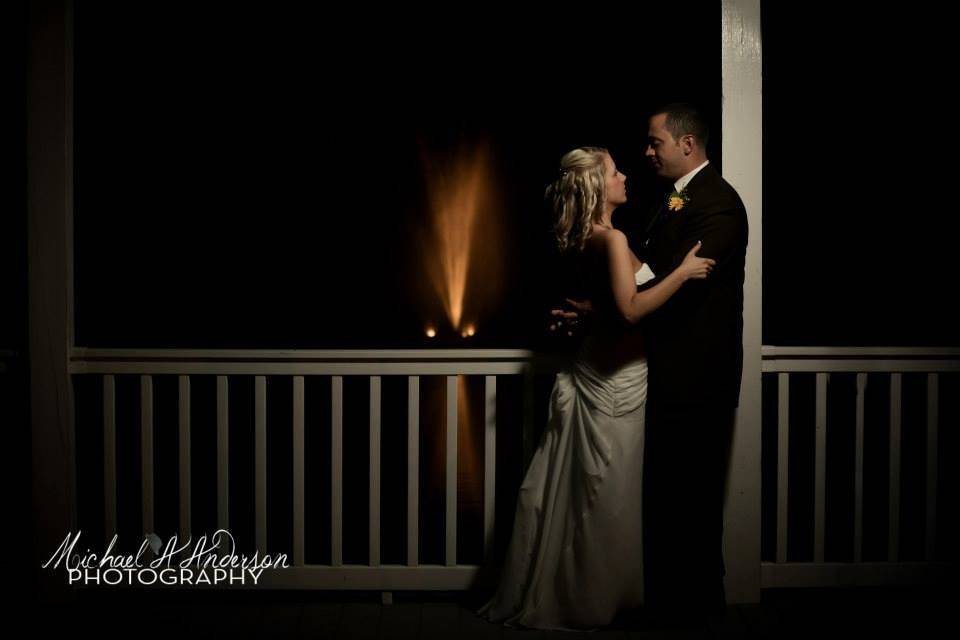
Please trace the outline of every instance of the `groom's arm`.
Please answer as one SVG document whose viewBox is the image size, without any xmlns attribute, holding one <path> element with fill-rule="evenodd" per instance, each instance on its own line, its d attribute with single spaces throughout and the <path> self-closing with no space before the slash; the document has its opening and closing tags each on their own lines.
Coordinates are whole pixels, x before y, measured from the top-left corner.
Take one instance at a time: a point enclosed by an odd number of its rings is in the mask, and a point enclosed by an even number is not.
<svg viewBox="0 0 960 640">
<path fill-rule="evenodd" d="M 707 258 L 711 258 L 717 261 L 713 274 L 708 279 L 691 281 L 678 293 L 679 297 L 692 290 L 702 289 L 720 274 L 746 242 L 747 233 L 745 212 L 739 205 L 729 207 L 717 207 L 699 213 L 691 218 L 683 230 L 683 234 L 674 251 L 663 263 L 655 279 L 641 285 L 641 290 L 654 286 L 682 263 L 686 255 L 698 241 L 702 241 L 702 246 L 697 256 Z"/>
<path fill-rule="evenodd" d="M 671 270 L 679 266 L 686 255 L 699 240 L 703 245 L 697 255 L 706 258 L 711 258 L 717 261 L 714 271 L 724 271 L 725 267 L 745 244 L 747 233 L 745 212 L 739 207 L 720 209 L 704 213 L 691 220 L 684 230 L 684 234 L 677 250 L 673 255 L 671 261 Z"/>
</svg>

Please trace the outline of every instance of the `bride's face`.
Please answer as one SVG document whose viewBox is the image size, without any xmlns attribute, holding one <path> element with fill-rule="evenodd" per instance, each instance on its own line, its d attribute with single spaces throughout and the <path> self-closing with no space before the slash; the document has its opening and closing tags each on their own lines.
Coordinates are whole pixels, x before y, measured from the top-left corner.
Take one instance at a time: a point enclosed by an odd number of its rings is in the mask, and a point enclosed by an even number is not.
<svg viewBox="0 0 960 640">
<path fill-rule="evenodd" d="M 615 207 L 623 204 L 627 202 L 626 187 L 625 188 L 626 176 L 618 170 L 613 160 L 609 155 L 604 155 L 605 175 L 605 183 L 606 199 L 607 203 Z"/>
</svg>

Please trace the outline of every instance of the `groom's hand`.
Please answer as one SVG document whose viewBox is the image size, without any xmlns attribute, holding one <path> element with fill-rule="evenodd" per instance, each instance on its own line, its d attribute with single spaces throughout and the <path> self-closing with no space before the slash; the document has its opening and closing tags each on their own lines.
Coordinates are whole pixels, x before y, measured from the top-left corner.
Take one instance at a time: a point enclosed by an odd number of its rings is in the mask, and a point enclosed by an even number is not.
<svg viewBox="0 0 960 640">
<path fill-rule="evenodd" d="M 566 297 L 565 302 L 573 308 L 573 311 L 562 309 L 554 309 L 550 311 L 552 319 L 549 328 L 551 332 L 557 333 L 561 333 L 565 332 L 567 336 L 572 336 L 582 325 L 583 316 L 588 316 L 593 310 L 591 300 L 578 301 Z"/>
</svg>

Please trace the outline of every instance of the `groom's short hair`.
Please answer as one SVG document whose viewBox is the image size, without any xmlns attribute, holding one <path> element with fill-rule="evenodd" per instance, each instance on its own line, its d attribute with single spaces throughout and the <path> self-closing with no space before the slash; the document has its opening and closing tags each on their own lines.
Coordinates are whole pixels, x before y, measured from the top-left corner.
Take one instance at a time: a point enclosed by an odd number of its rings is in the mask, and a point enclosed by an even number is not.
<svg viewBox="0 0 960 640">
<path fill-rule="evenodd" d="M 706 149 L 709 137 L 709 128 L 705 119 L 696 107 L 687 103 L 669 103 L 654 111 L 651 115 L 666 114 L 665 126 L 676 140 L 685 135 L 691 135 L 695 137 L 702 148 Z"/>
</svg>

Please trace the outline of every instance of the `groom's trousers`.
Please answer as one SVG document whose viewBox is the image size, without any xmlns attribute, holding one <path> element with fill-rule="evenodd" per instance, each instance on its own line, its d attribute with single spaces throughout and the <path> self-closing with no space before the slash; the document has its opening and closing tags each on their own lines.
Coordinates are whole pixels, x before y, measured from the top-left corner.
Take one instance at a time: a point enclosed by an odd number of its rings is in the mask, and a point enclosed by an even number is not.
<svg viewBox="0 0 960 640">
<path fill-rule="evenodd" d="M 651 403 L 647 408 L 643 490 L 645 599 L 649 608 L 675 614 L 701 615 L 721 611 L 725 604 L 723 578 L 725 572 L 722 555 L 723 505 L 731 441 L 736 409 L 728 406 L 660 406 Z"/>
</svg>

